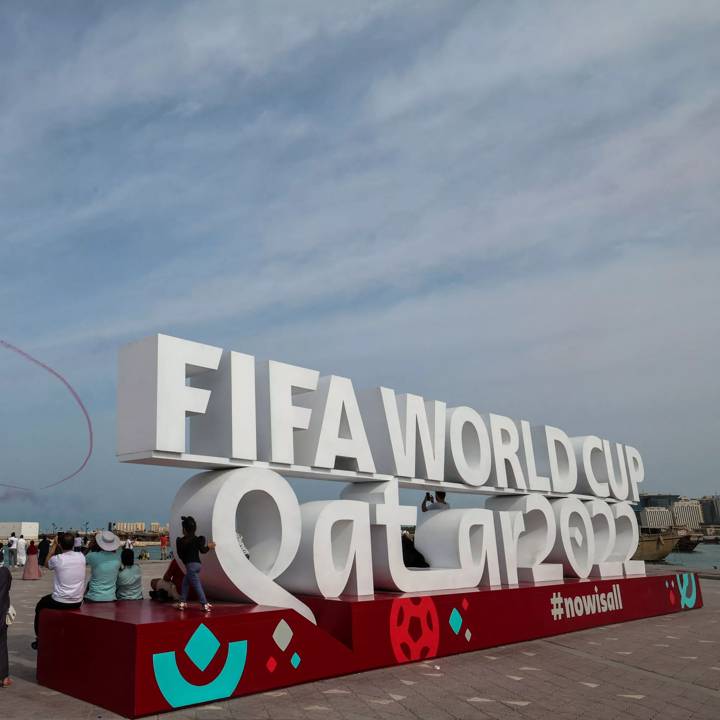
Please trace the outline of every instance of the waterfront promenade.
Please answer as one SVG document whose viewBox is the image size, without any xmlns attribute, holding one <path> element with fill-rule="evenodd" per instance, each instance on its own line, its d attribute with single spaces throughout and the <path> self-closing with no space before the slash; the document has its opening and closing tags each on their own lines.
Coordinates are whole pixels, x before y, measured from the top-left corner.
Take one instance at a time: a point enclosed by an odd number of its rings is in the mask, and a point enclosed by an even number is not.
<svg viewBox="0 0 720 720">
<path fill-rule="evenodd" d="M 692 718 L 716 720 L 720 712 L 720 581 L 707 579 L 702 581 L 704 609 L 562 635 L 557 637 L 323 681 L 157 716 L 163 718 L 231 719 L 340 718 L 347 720 L 382 718 L 422 718 L 444 720 L 459 718 L 656 718 L 669 719 Z M 22 581 L 15 570 L 11 597 L 19 615 L 9 632 L 10 661 L 14 687 L 0 691 L 0 719 L 5 720 L 87 720 L 118 717 L 111 712 L 42 687 L 35 682 L 35 656 L 31 648 L 33 611 L 36 600 L 51 589 L 51 574 L 46 571 L 39 582 Z M 144 592 L 149 589 L 149 579 L 162 573 L 165 563 L 143 564 Z M 668 572 L 667 568 L 650 568 L 649 572 Z M 77 667 L 78 679 L 82 682 L 83 667 Z"/>
</svg>

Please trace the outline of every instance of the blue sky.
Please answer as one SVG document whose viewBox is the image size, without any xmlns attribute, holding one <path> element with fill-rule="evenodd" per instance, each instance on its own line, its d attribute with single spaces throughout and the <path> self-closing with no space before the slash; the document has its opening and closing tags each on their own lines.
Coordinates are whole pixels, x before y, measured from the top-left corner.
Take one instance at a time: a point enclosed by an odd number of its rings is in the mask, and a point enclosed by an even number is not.
<svg viewBox="0 0 720 720">
<path fill-rule="evenodd" d="M 719 284 L 720 8 L 716 2 L 313 2 L 303 2 L 4 3 L 0 13 L 0 335 L 63 372 L 85 399 L 96 429 L 96 449 L 87 470 L 66 484 L 25 498 L 0 492 L 0 518 L 99 524 L 112 519 L 166 519 L 170 501 L 188 471 L 119 465 L 114 456 L 116 355 L 120 344 L 160 331 L 352 377 L 358 387 L 378 385 L 558 426 L 573 434 L 596 434 L 638 446 L 646 462 L 646 488 L 698 494 L 720 491 L 715 453 L 718 436 Z M 59 382 L 0 348 L 0 480 L 35 488 L 56 480 L 77 466 L 85 451 L 84 418 Z M 318 485 L 295 485 L 302 496 L 315 496 Z"/>
</svg>

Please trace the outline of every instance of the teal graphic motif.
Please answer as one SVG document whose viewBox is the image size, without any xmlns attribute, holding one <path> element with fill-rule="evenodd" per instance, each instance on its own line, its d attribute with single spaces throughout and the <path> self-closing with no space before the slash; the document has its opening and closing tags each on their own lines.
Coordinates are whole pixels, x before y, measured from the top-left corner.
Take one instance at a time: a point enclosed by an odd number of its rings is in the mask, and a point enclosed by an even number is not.
<svg viewBox="0 0 720 720">
<path fill-rule="evenodd" d="M 679 590 L 681 603 L 681 609 L 687 608 L 691 609 L 695 606 L 697 598 L 697 591 L 695 577 L 693 573 L 676 574 L 677 585 Z"/>
<path fill-rule="evenodd" d="M 215 679 L 204 685 L 195 685 L 189 682 L 181 675 L 177 663 L 175 651 L 153 654 L 153 665 L 156 682 L 165 700 L 174 708 L 227 698 L 233 693 L 243 675 L 247 656 L 247 640 L 229 642 L 226 663 Z M 185 648 L 185 652 L 199 670 L 204 671 L 215 656 L 221 645 L 212 632 L 202 622 L 192 635 Z"/>
<path fill-rule="evenodd" d="M 463 620 L 461 615 L 457 608 L 453 608 L 449 618 L 449 623 L 453 632 L 457 635 L 461 628 Z"/>
</svg>

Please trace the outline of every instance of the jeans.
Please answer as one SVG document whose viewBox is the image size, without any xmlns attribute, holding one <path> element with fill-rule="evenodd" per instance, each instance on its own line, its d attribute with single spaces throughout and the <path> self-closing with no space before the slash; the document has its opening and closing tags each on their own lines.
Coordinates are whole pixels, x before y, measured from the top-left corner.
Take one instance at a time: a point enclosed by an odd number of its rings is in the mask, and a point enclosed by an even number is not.
<svg viewBox="0 0 720 720">
<path fill-rule="evenodd" d="M 8 564 L 11 568 L 17 565 L 17 549 L 8 549 Z"/>
<path fill-rule="evenodd" d="M 190 587 L 194 589 L 197 596 L 201 604 L 206 604 L 207 600 L 205 595 L 199 575 L 201 568 L 201 562 L 191 562 L 186 564 L 186 573 L 182 583 L 181 594 L 183 602 L 187 600 Z"/>
</svg>

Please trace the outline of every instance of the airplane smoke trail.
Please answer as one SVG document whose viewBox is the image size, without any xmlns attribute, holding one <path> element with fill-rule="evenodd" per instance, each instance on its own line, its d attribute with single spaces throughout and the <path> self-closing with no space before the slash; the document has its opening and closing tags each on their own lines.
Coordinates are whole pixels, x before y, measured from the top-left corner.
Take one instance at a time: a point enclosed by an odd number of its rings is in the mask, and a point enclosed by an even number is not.
<svg viewBox="0 0 720 720">
<path fill-rule="evenodd" d="M 87 453 L 82 462 L 72 473 L 39 489 L 43 490 L 54 487 L 78 475 L 86 466 L 93 452 L 93 431 L 91 419 L 85 406 L 78 394 L 69 382 L 57 371 L 16 346 L 0 338 L 0 345 L 40 367 L 58 379 L 68 390 L 80 408 L 86 420 L 88 436 L 88 448 Z M 6 488 L 10 491 L 19 491 L 19 494 L 32 493 L 29 489 L 21 486 L 0 482 L 0 487 Z M 14 493 L 3 493 L 3 497 L 6 498 Z"/>
</svg>

